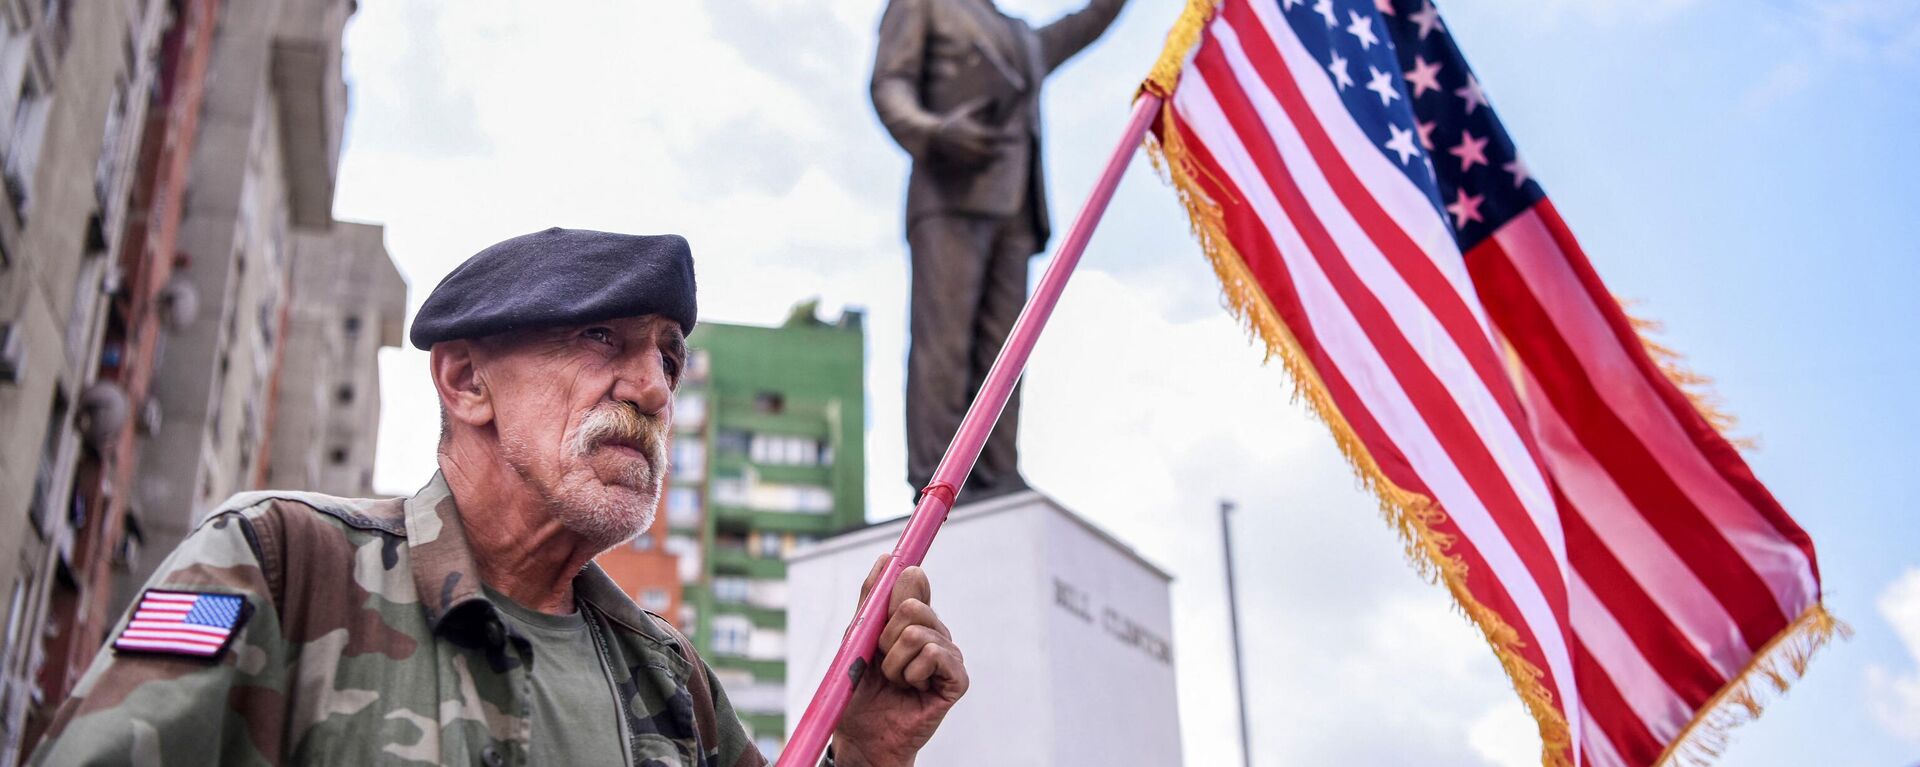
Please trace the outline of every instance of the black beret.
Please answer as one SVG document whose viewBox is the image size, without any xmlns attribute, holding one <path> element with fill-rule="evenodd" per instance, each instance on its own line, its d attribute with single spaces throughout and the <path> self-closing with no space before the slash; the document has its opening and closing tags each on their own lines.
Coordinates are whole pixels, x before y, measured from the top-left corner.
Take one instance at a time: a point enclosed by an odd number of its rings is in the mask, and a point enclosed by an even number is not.
<svg viewBox="0 0 1920 767">
<path fill-rule="evenodd" d="M 689 244 L 679 235 L 631 235 L 556 227 L 498 242 L 469 258 L 441 281 L 420 308 L 409 333 L 412 344 L 423 351 L 440 341 L 487 336 L 512 330 L 582 323 L 654 313 L 676 321 L 684 333 L 690 333 L 696 321 L 695 280 Z"/>
</svg>

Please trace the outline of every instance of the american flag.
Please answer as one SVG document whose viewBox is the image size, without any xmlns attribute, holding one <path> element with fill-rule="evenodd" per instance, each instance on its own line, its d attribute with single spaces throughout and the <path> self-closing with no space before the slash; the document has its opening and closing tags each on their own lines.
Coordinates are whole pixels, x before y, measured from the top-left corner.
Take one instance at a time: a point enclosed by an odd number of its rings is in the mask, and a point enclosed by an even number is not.
<svg viewBox="0 0 1920 767">
<path fill-rule="evenodd" d="M 1782 685 L 1837 628 L 1822 605 L 1813 544 L 1644 343 L 1523 161 L 1434 6 L 1423 0 L 1197 0 L 1199 38 L 1155 133 L 1233 305 L 1282 360 L 1405 537 L 1414 560 L 1441 580 L 1488 639 L 1540 727 L 1545 764 L 1642 765 L 1713 754 L 1729 725 L 1758 713 L 1756 676 Z"/>
<path fill-rule="evenodd" d="M 113 645 L 118 650 L 206 657 L 218 656 L 246 616 L 246 599 L 235 595 L 156 590 L 148 590 L 142 596 L 128 624 Z"/>
</svg>

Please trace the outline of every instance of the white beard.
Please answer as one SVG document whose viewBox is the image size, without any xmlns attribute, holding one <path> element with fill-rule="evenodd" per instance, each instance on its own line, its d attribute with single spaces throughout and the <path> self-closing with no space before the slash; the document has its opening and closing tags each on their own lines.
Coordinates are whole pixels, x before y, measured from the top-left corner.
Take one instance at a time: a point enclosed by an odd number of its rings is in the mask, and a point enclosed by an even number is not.
<svg viewBox="0 0 1920 767">
<path fill-rule="evenodd" d="M 571 463 L 556 483 L 543 482 L 533 470 L 534 457 L 524 439 L 503 435 L 501 441 L 502 457 L 537 493 L 556 520 L 594 549 L 604 551 L 619 545 L 651 527 L 655 519 L 664 481 L 666 464 L 661 440 L 646 446 L 653 459 L 652 468 L 645 462 L 634 462 L 616 484 L 604 484 L 588 462 L 595 449 L 578 440 L 570 441 L 565 459 Z"/>
</svg>

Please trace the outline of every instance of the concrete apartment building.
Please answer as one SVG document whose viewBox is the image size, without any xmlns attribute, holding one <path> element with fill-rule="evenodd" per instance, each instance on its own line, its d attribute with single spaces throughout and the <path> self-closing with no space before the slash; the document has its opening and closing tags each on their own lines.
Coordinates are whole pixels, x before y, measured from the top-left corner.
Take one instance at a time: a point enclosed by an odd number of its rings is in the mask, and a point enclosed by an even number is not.
<svg viewBox="0 0 1920 767">
<path fill-rule="evenodd" d="M 715 670 L 739 716 L 767 755 L 777 754 L 785 735 L 787 589 L 785 557 L 797 547 L 865 524 L 865 461 L 864 330 L 862 313 L 850 309 L 835 321 L 820 320 L 813 302 L 805 302 L 778 327 L 702 322 L 688 340 L 693 355 L 675 402 L 676 432 L 663 512 L 653 531 L 599 560 L 642 606 L 675 619 Z"/>
<path fill-rule="evenodd" d="M 141 581 L 200 517 L 229 494 L 266 484 L 364 494 L 378 415 L 377 348 L 398 343 L 405 291 L 374 226 L 332 222 L 332 196 L 347 103 L 339 47 L 354 0 L 0 0 L 0 122 L 6 182 L 0 213 L 0 590 L 7 616 L 0 661 L 0 767 L 13 764 L 66 694 Z M 282 418 L 298 436 L 275 432 Z"/>
<path fill-rule="evenodd" d="M 381 225 L 335 222 L 330 233 L 301 233 L 294 235 L 293 283 L 296 287 L 286 324 L 284 349 L 305 351 L 284 356 L 278 367 L 277 397 L 271 415 L 271 457 L 263 486 L 292 487 L 351 497 L 373 497 L 372 465 L 380 408 L 377 356 L 380 348 L 401 346 L 407 287 L 384 246 Z"/>
<path fill-rule="evenodd" d="M 282 0 L 281 2 L 225 2 L 213 44 L 210 70 L 177 246 L 191 263 L 182 274 L 209 309 L 171 337 L 155 375 L 161 425 L 142 448 L 140 477 L 133 492 L 144 547 L 169 552 L 201 516 L 231 494 L 258 486 L 264 477 L 275 368 L 287 348 L 281 342 L 293 290 L 294 235 L 301 232 L 325 232 L 330 228 L 334 178 L 347 103 L 340 61 L 340 40 L 353 0 Z M 123 582 L 129 587 L 145 581 L 159 557 L 147 557 L 129 567 Z"/>
<path fill-rule="evenodd" d="M 157 68 L 154 63 L 166 7 L 160 0 L 77 2 L 6 0 L 0 8 L 0 183 L 0 598 L 6 599 L 6 625 L 0 639 L 0 764 L 10 764 L 25 733 L 27 714 L 45 701 L 36 680 L 41 668 L 41 621 L 54 580 L 75 581 L 72 558 L 89 510 L 70 502 L 91 425 L 109 415 L 93 388 L 109 298 L 123 287 L 111 248 L 125 224 L 139 138 Z"/>
</svg>

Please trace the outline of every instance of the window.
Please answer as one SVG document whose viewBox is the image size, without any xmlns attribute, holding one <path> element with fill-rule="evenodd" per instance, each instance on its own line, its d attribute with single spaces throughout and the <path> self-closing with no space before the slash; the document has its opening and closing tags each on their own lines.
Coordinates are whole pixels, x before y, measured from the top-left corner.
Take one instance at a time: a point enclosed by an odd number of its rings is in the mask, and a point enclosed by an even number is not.
<svg viewBox="0 0 1920 767">
<path fill-rule="evenodd" d="M 348 338 L 354 338 L 358 336 L 362 325 L 362 319 L 357 315 L 347 315 L 342 322 L 342 330 L 344 335 Z"/>
<path fill-rule="evenodd" d="M 685 435 L 674 438 L 673 443 L 672 463 L 674 475 L 677 479 L 696 482 L 704 478 L 706 452 L 704 439 L 696 436 Z"/>
<path fill-rule="evenodd" d="M 667 517 L 669 526 L 682 528 L 697 527 L 701 520 L 702 515 L 700 491 L 696 488 L 675 486 L 668 489 L 667 504 Z"/>
<path fill-rule="evenodd" d="M 659 588 L 649 588 L 643 590 L 640 595 L 639 603 L 642 608 L 655 613 L 664 613 L 670 606 L 670 601 L 666 590 Z"/>
<path fill-rule="evenodd" d="M 346 464 L 348 460 L 348 450 L 344 447 L 336 446 L 329 451 L 329 459 L 330 463 L 337 466 Z"/>
<path fill-rule="evenodd" d="M 69 404 L 64 390 L 56 388 L 53 395 L 29 503 L 33 520 L 37 528 L 51 536 L 51 524 L 56 518 L 55 513 L 59 504 L 56 483 L 68 418 Z"/>
<path fill-rule="evenodd" d="M 655 543 L 654 537 L 648 533 L 642 533 L 629 541 L 629 546 L 634 550 L 644 552 L 653 550 Z"/>
<path fill-rule="evenodd" d="M 733 615 L 717 615 L 712 620 L 713 640 L 711 644 L 715 653 L 720 655 L 743 656 L 747 654 L 753 632 L 751 623 L 745 616 Z"/>
<path fill-rule="evenodd" d="M 749 439 L 748 454 L 751 461 L 758 464 L 769 465 L 813 466 L 831 462 L 831 449 L 822 442 L 808 437 L 788 435 L 750 434 Z"/>
<path fill-rule="evenodd" d="M 708 374 L 710 365 L 710 355 L 705 349 L 695 349 L 690 352 L 687 367 L 684 376 L 685 380 L 699 381 L 705 380 Z"/>
<path fill-rule="evenodd" d="M 257 306 L 258 322 L 257 327 L 259 338 L 262 348 L 269 349 L 273 348 L 275 328 L 275 308 L 274 301 L 270 297 L 262 300 Z"/>
<path fill-rule="evenodd" d="M 11 140 L 5 148 L 4 167 L 4 180 L 14 200 L 16 216 L 24 221 L 31 211 L 31 186 L 41 153 L 41 148 L 50 113 L 51 99 L 39 85 L 35 76 L 29 73 L 23 80 L 15 102 L 14 120 L 10 134 Z"/>
<path fill-rule="evenodd" d="M 753 434 L 747 431 L 731 429 L 721 429 L 715 434 L 714 450 L 718 452 L 736 455 L 749 453 Z"/>
<path fill-rule="evenodd" d="M 783 536 L 769 532 L 761 532 L 755 538 L 754 552 L 757 557 L 778 559 L 783 557 Z"/>
<path fill-rule="evenodd" d="M 683 426 L 696 428 L 706 420 L 707 404 L 706 396 L 699 392 L 682 392 L 675 397 L 675 422 Z"/>
<path fill-rule="evenodd" d="M 777 392 L 764 391 L 755 394 L 755 407 L 758 412 L 765 414 L 776 415 L 784 412 L 784 396 Z"/>
<path fill-rule="evenodd" d="M 755 741 L 757 749 L 768 759 L 777 759 L 783 742 L 778 736 L 770 734 L 762 734 L 757 737 Z"/>
<path fill-rule="evenodd" d="M 714 599 L 719 602 L 732 603 L 746 602 L 750 585 L 746 578 L 731 576 L 718 576 L 713 579 L 712 588 Z"/>
<path fill-rule="evenodd" d="M 828 488 L 809 485 L 778 483 L 754 483 L 748 489 L 746 506 L 754 510 L 807 513 L 826 513 L 832 511 L 834 504 L 832 492 Z"/>
<path fill-rule="evenodd" d="M 730 478 L 716 477 L 711 484 L 714 503 L 718 505 L 739 507 L 748 505 L 750 494 L 749 490 L 750 484 L 745 478 L 734 477 Z"/>
<path fill-rule="evenodd" d="M 354 388 L 351 384 L 340 384 L 336 389 L 335 398 L 337 403 L 343 405 L 352 403 L 355 395 Z"/>
<path fill-rule="evenodd" d="M 669 535 L 664 546 L 667 552 L 676 556 L 678 575 L 683 584 L 698 581 L 702 572 L 702 547 L 697 539 L 683 535 Z"/>
</svg>

